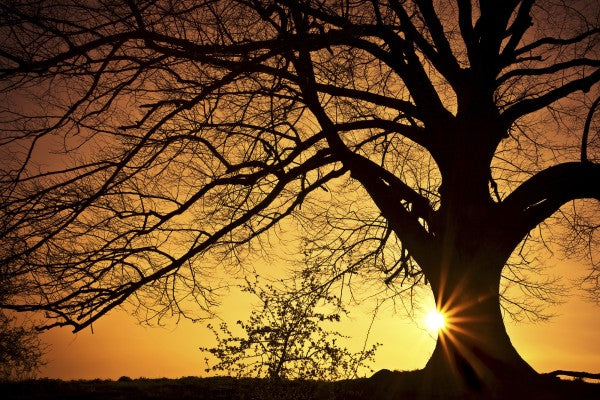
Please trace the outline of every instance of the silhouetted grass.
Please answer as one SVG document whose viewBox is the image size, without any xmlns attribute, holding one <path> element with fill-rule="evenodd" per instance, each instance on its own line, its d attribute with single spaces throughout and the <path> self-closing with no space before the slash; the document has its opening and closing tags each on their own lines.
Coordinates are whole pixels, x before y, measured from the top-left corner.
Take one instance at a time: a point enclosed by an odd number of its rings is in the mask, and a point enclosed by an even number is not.
<svg viewBox="0 0 600 400">
<path fill-rule="evenodd" d="M 67 381 L 44 379 L 4 383 L 0 384 L 0 397 L 7 400 L 53 399 L 104 399 L 108 400 L 143 399 L 182 400 L 190 399 L 203 400 L 299 400 L 428 399 L 445 399 L 444 390 L 440 387 L 423 387 L 420 370 L 410 372 L 389 372 L 378 374 L 373 378 L 334 382 L 308 381 L 276 381 L 263 379 L 220 377 L 203 378 L 189 377 L 177 379 L 129 379 L 125 377 L 117 381 L 105 380 L 89 380 Z M 474 394 L 472 398 L 485 399 L 489 398 L 514 400 L 519 399 L 535 400 L 540 399 L 600 399 L 600 385 L 581 381 L 566 381 L 551 377 L 542 377 L 532 385 L 523 384 L 513 385 L 507 384 L 507 390 L 500 394 Z"/>
</svg>

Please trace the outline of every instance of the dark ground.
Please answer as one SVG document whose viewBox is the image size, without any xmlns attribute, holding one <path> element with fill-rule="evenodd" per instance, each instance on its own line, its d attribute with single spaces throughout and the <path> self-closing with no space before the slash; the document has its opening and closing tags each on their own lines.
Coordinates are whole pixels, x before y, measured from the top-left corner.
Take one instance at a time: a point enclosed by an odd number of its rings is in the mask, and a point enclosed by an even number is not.
<svg viewBox="0 0 600 400">
<path fill-rule="evenodd" d="M 303 400 L 424 399 L 449 399 L 440 386 L 435 384 L 424 385 L 420 371 L 404 372 L 395 372 L 383 371 L 372 378 L 335 382 L 303 381 L 282 381 L 276 382 L 264 379 L 239 379 L 227 377 L 200 378 L 190 377 L 175 379 L 136 379 L 122 378 L 118 381 L 93 380 L 66 381 L 45 379 L 6 383 L 0 383 L 0 398 L 7 400 L 53 399 L 104 399 L 108 400 L 141 399 L 184 400 L 188 399 L 205 400 L 260 400 Z M 499 394 L 475 393 L 468 397 L 460 398 L 485 399 L 506 399 L 510 400 L 565 399 L 596 400 L 600 399 L 600 384 L 580 381 L 566 381 L 550 377 L 542 377 L 534 384 L 507 384 L 506 390 Z"/>
</svg>

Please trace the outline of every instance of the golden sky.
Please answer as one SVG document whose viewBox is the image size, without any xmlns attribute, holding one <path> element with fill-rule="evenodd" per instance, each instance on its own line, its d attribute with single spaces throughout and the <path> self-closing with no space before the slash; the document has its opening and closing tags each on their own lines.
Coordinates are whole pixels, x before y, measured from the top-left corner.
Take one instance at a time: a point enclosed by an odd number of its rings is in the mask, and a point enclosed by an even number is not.
<svg viewBox="0 0 600 400">
<path fill-rule="evenodd" d="M 205 375 L 204 355 L 198 348 L 214 345 L 214 339 L 206 326 L 207 321 L 194 324 L 188 320 L 168 321 L 161 327 L 142 326 L 124 310 L 116 310 L 94 323 L 93 327 L 73 335 L 70 328 L 54 329 L 43 334 L 42 339 L 51 346 L 46 358 L 47 364 L 40 371 L 39 377 L 70 379 L 118 378 L 122 376 L 155 378 Z M 582 300 L 575 289 L 563 296 L 564 303 L 555 306 L 550 310 L 558 315 L 548 322 L 532 323 L 515 323 L 507 321 L 508 332 L 517 350 L 539 373 L 558 369 L 600 372 L 600 314 L 597 306 Z M 383 369 L 409 370 L 423 368 L 435 345 L 435 340 L 426 329 L 421 315 L 411 319 L 388 308 L 381 310 L 374 322 L 369 339 L 370 343 L 381 342 L 373 370 Z M 351 337 L 349 347 L 355 351 L 362 347 L 371 319 L 370 309 L 352 308 L 350 319 L 338 325 L 340 332 Z M 220 317 L 233 326 L 237 320 L 245 320 L 249 313 L 248 299 L 233 295 L 224 299 Z M 566 283 L 585 273 L 585 269 L 574 261 L 554 261 L 553 273 L 563 277 Z M 60 155 L 42 160 L 46 166 L 61 162 Z M 46 158 L 48 151 L 39 144 Z"/>
<path fill-rule="evenodd" d="M 57 329 L 44 333 L 43 337 L 52 347 L 46 358 L 48 363 L 39 374 L 43 377 L 66 379 L 116 379 L 122 376 L 155 378 L 205 375 L 204 354 L 197 348 L 214 344 L 213 336 L 205 327 L 206 323 L 193 323 L 187 320 L 167 324 L 163 327 L 141 327 L 134 318 L 121 311 L 116 311 L 94 324 L 93 334 L 90 329 L 73 335 L 68 328 Z M 559 369 L 600 373 L 600 314 L 596 305 L 582 300 L 575 289 L 563 297 L 564 303 L 550 309 L 557 315 L 548 322 L 536 323 L 507 323 L 508 332 L 517 350 L 538 372 L 547 372 Z M 424 366 L 435 345 L 434 339 L 429 335 L 421 318 L 410 319 L 386 309 L 380 312 L 374 323 L 369 341 L 384 343 L 376 355 L 374 370 L 384 368 L 402 370 L 418 369 Z M 353 337 L 348 346 L 355 350 L 361 349 L 371 317 L 367 310 L 353 309 L 349 320 L 338 325 L 340 332 Z M 248 314 L 247 299 L 231 296 L 223 301 L 221 317 L 232 326 L 239 319 L 245 320 Z M 585 272 L 575 261 L 554 261 L 551 273 L 564 275 L 565 280 L 573 279 L 573 271 Z"/>
</svg>

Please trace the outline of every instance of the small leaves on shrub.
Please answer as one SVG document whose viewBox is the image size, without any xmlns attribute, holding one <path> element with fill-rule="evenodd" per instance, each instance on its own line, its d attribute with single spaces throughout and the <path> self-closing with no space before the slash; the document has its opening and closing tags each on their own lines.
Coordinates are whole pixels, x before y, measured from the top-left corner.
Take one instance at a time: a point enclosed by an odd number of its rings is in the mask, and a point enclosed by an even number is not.
<svg viewBox="0 0 600 400">
<path fill-rule="evenodd" d="M 243 332 L 239 337 L 233 333 L 225 321 L 217 327 L 208 324 L 217 341 L 216 347 L 202 347 L 201 350 L 209 353 L 219 361 L 215 365 L 207 367 L 206 372 L 222 372 L 239 377 L 268 377 L 274 379 L 303 379 L 336 380 L 356 377 L 361 370 L 366 369 L 372 371 L 369 366 L 373 361 L 379 342 L 355 354 L 340 344 L 340 339 L 346 338 L 336 330 L 327 330 L 323 327 L 324 323 L 338 322 L 349 313 L 342 305 L 338 297 L 330 295 L 315 279 L 307 278 L 294 282 L 294 287 L 282 292 L 272 285 L 259 286 L 257 276 L 253 282 L 247 280 L 242 290 L 253 295 L 260 300 L 261 305 L 252 311 L 247 321 L 236 321 Z"/>
<path fill-rule="evenodd" d="M 46 348 L 40 339 L 38 333 L 34 328 L 18 324 L 16 318 L 8 315 L 0 310 L 0 380 L 16 380 L 33 378 L 41 365 L 44 365 L 43 358 Z"/>
</svg>

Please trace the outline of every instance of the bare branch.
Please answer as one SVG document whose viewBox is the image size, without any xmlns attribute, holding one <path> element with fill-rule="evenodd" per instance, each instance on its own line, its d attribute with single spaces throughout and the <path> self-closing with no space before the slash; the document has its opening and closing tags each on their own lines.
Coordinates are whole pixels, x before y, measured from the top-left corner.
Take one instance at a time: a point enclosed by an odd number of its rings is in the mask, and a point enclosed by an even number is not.
<svg viewBox="0 0 600 400">
<path fill-rule="evenodd" d="M 517 220 L 524 235 L 559 209 L 562 205 L 571 200 L 582 198 L 594 198 L 600 201 L 600 186 L 593 183 L 600 181 L 600 165 L 589 163 L 563 163 L 548 168 L 534 175 L 511 193 L 500 205 L 507 217 L 507 223 L 510 227 Z"/>
<path fill-rule="evenodd" d="M 597 107 L 600 103 L 600 96 L 598 96 L 591 106 L 588 112 L 585 122 L 582 136 L 581 145 L 581 162 L 587 162 L 588 160 L 587 155 L 587 151 L 588 139 L 590 127 L 595 111 Z"/>
</svg>

